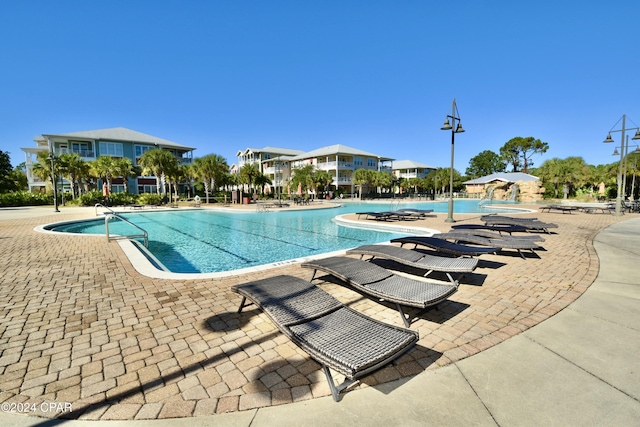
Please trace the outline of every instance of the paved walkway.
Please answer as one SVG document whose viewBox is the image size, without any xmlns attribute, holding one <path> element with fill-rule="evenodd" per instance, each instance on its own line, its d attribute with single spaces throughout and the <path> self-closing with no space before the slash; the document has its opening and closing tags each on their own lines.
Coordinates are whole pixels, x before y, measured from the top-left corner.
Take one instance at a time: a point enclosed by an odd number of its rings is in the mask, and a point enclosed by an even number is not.
<svg viewBox="0 0 640 427">
<path fill-rule="evenodd" d="M 429 312 L 411 325 L 422 336 L 417 348 L 389 367 L 365 378 L 360 386 L 343 393 L 341 403 L 333 403 L 318 365 L 283 338 L 263 315 L 254 310 L 235 316 L 238 297 L 228 291 L 229 286 L 261 276 L 285 273 L 307 278 L 309 274 L 295 265 L 277 271 L 216 280 L 173 281 L 143 278 L 130 266 L 117 245 L 106 245 L 103 238 L 48 235 L 31 231 L 35 224 L 90 215 L 84 212 L 52 214 L 37 209 L 39 215 L 0 212 L 0 248 L 5 259 L 0 286 L 0 403 L 72 403 L 74 416 L 83 420 L 139 420 L 136 425 L 271 425 L 316 425 L 321 424 L 414 425 L 636 425 L 640 415 L 640 386 L 638 354 L 640 350 L 640 286 L 636 269 L 640 258 L 640 218 L 581 214 L 569 215 L 535 214 L 542 219 L 559 223 L 558 234 L 548 235 L 539 259 L 521 260 L 517 255 L 485 257 L 481 269 L 438 311 Z M 328 281 L 319 285 L 358 310 L 394 324 L 401 324 L 395 311 Z M 0 412 L 0 425 L 55 425 L 56 421 Z M 442 217 L 425 221 L 425 227 L 447 230 Z M 34 415 L 53 417 L 57 409 L 41 410 Z M 85 425 L 82 421 L 66 421 L 65 425 Z M 125 425 L 115 421 L 103 421 L 108 425 Z M 471 215 L 457 218 L 475 220 Z"/>
</svg>

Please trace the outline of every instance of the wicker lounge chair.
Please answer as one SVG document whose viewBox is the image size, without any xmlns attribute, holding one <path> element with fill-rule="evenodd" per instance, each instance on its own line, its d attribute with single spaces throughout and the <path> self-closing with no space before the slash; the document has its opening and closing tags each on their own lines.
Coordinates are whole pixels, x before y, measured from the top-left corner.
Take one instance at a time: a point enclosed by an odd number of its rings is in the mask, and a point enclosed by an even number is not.
<svg viewBox="0 0 640 427">
<path fill-rule="evenodd" d="M 399 357 L 415 345 L 418 339 L 418 333 L 410 330 L 393 326 L 370 318 L 344 305 L 332 296 L 311 283 L 299 278 L 290 276 L 277 276 L 249 283 L 233 286 L 231 290 L 243 296 L 238 312 L 245 308 L 247 298 L 264 311 L 277 327 L 297 345 L 314 359 L 321 364 L 335 401 L 339 401 L 339 393 L 362 377 L 386 365 Z M 345 381 L 336 386 L 329 369 L 331 369 L 345 376 Z"/>
<path fill-rule="evenodd" d="M 432 214 L 434 210 L 430 209 L 420 209 L 402 208 L 404 209 L 399 209 L 395 212 L 399 212 L 403 213 L 408 214 L 414 217 L 421 218 L 432 216 L 436 216 Z"/>
<path fill-rule="evenodd" d="M 476 224 L 461 224 L 452 226 L 452 229 L 459 230 L 485 230 L 494 232 L 498 232 L 499 234 L 506 233 L 512 236 L 512 233 L 523 232 L 527 232 L 527 228 L 517 225 L 498 225 Z"/>
<path fill-rule="evenodd" d="M 472 272 L 477 266 L 478 260 L 474 258 L 453 258 L 429 254 L 391 245 L 364 245 L 347 251 L 347 255 L 360 255 L 361 259 L 366 255 L 371 256 L 370 260 L 377 257 L 391 260 L 401 264 L 425 270 L 428 270 L 424 275 L 425 278 L 434 271 L 445 273 L 453 285 L 458 286 L 458 280 L 454 280 L 451 273 L 459 273 L 461 277 L 463 274 Z"/>
<path fill-rule="evenodd" d="M 540 211 L 543 212 L 546 210 L 547 212 L 556 211 L 561 212 L 564 214 L 568 213 L 571 214 L 575 211 L 579 211 L 581 207 L 575 206 L 557 205 L 553 204 L 555 205 L 548 205 L 540 208 Z"/>
<path fill-rule="evenodd" d="M 481 247 L 458 244 L 442 239 L 434 238 L 436 237 L 416 236 L 407 236 L 409 237 L 396 238 L 391 240 L 392 243 L 399 243 L 403 246 L 408 243 L 416 245 L 419 245 L 431 248 L 439 252 L 446 253 L 457 256 L 479 256 L 485 254 L 492 254 L 497 252 L 502 249 L 499 247 Z"/>
<path fill-rule="evenodd" d="M 359 219 L 364 215 L 366 220 L 370 219 L 381 220 L 387 221 L 390 217 L 390 216 L 388 212 L 357 212 L 358 218 Z"/>
<path fill-rule="evenodd" d="M 426 309 L 443 301 L 457 291 L 457 285 L 418 280 L 401 276 L 374 264 L 353 258 L 345 257 L 331 257 L 303 263 L 301 267 L 315 269 L 310 281 L 313 281 L 318 270 L 328 273 L 346 282 L 354 288 L 366 294 L 395 304 L 406 327 L 410 327 L 410 319 L 403 312 L 401 305 L 423 309 Z"/>
<path fill-rule="evenodd" d="M 522 250 L 528 250 L 535 254 L 534 249 L 540 248 L 540 246 L 535 240 L 524 238 L 511 238 L 499 236 L 494 238 L 478 235 L 472 232 L 458 231 L 454 230 L 447 233 L 434 234 L 433 237 L 452 241 L 456 243 L 470 243 L 490 247 L 499 247 L 502 249 L 513 249 L 517 251 L 523 259 L 527 259 L 522 252 Z"/>
<path fill-rule="evenodd" d="M 558 228 L 557 224 L 543 222 L 536 219 L 526 218 L 517 218 L 494 215 L 481 216 L 481 220 L 487 224 L 496 225 L 516 225 L 524 227 L 529 231 L 543 231 L 550 234 L 549 228 Z"/>
<path fill-rule="evenodd" d="M 365 215 L 365 219 L 372 219 L 380 221 L 399 220 L 416 219 L 416 216 L 412 214 L 407 212 L 395 211 L 386 211 L 382 212 L 362 212 L 356 213 L 359 220 L 362 215 Z"/>
<path fill-rule="evenodd" d="M 522 240 L 537 241 L 542 242 L 546 240 L 540 235 L 536 234 L 514 235 L 503 235 L 498 232 L 492 231 L 488 229 L 480 228 L 479 229 L 473 228 L 458 228 L 458 226 L 453 226 L 449 233 L 467 233 L 492 239 L 501 240 Z M 522 228 L 523 232 L 527 229 Z"/>
</svg>

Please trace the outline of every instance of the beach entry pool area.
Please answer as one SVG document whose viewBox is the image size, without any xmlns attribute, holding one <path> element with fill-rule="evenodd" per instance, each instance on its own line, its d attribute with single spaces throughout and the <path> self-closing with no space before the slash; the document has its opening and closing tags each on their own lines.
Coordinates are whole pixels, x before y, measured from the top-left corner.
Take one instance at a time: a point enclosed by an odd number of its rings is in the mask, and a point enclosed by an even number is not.
<svg viewBox="0 0 640 427">
<path fill-rule="evenodd" d="M 267 212 L 215 210 L 211 209 L 152 211 L 117 213 L 122 217 L 148 232 L 148 252 L 167 270 L 174 273 L 208 273 L 225 272 L 270 264 L 285 263 L 295 259 L 309 257 L 369 244 L 381 243 L 408 234 L 416 234 L 406 231 L 388 231 L 342 226 L 333 221 L 336 216 L 365 211 L 384 211 L 398 208 L 398 203 L 348 203 L 334 208 L 307 210 L 271 210 Z M 105 218 L 63 224 L 54 224 L 46 227 L 48 231 L 71 233 L 105 235 Z M 477 200 L 456 200 L 455 205 L 457 213 L 480 212 L 485 213 L 504 212 L 509 210 L 492 208 L 479 210 Z M 432 209 L 436 212 L 447 212 L 447 202 L 403 203 L 400 208 Z M 109 226 L 110 235 L 129 235 L 136 231 L 127 222 L 111 220 Z M 409 228 L 412 222 L 406 221 Z"/>
</svg>

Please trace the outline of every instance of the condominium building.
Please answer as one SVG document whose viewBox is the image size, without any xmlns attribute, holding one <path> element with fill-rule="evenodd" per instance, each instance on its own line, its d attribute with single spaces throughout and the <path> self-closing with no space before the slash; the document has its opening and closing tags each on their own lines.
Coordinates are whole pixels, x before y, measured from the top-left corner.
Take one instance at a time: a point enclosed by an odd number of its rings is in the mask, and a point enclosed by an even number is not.
<svg viewBox="0 0 640 427">
<path fill-rule="evenodd" d="M 393 162 L 393 173 L 396 178 L 401 179 L 406 179 L 417 178 L 422 179 L 426 177 L 429 173 L 437 169 L 437 167 L 431 166 L 418 162 L 411 160 L 401 160 Z"/>
<path fill-rule="evenodd" d="M 36 147 L 32 148 L 22 148 L 26 156 L 26 165 L 28 182 L 30 191 L 39 191 L 44 189 L 46 183 L 33 174 L 33 165 L 38 162 L 37 153 L 45 152 L 58 156 L 65 153 L 75 153 L 87 162 L 95 160 L 101 156 L 124 157 L 131 159 L 136 166 L 141 155 L 148 150 L 159 148 L 167 150 L 173 154 L 183 164 L 190 164 L 193 159 L 193 152 L 194 148 L 125 128 L 113 128 L 61 134 L 43 134 L 35 137 Z M 129 190 L 134 193 L 151 193 L 156 191 L 156 178 L 151 176 L 140 176 L 133 178 L 115 177 L 112 182 L 112 192 L 124 191 L 124 179 L 128 179 Z"/>
<path fill-rule="evenodd" d="M 264 174 L 270 177 L 277 191 L 282 191 L 292 174 L 292 170 L 308 165 L 313 165 L 316 169 L 328 171 L 333 177 L 332 185 L 335 190 L 340 189 L 351 194 L 355 192 L 355 187 L 353 181 L 353 173 L 359 169 L 363 169 L 392 172 L 391 163 L 393 159 L 340 144 L 336 144 L 307 152 L 299 152 L 294 155 L 282 150 L 277 156 L 262 160 Z"/>
</svg>

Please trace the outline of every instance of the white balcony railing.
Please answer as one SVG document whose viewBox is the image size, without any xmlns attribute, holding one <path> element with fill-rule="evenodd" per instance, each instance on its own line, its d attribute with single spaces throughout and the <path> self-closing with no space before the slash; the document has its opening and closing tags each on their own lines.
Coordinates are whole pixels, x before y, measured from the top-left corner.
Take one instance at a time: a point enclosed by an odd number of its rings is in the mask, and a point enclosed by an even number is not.
<svg viewBox="0 0 640 427">
<path fill-rule="evenodd" d="M 62 148 L 58 150 L 60 154 L 77 154 L 81 157 L 86 158 L 95 158 L 95 152 L 92 150 L 86 150 L 82 149 L 76 150 L 66 148 Z"/>
</svg>

